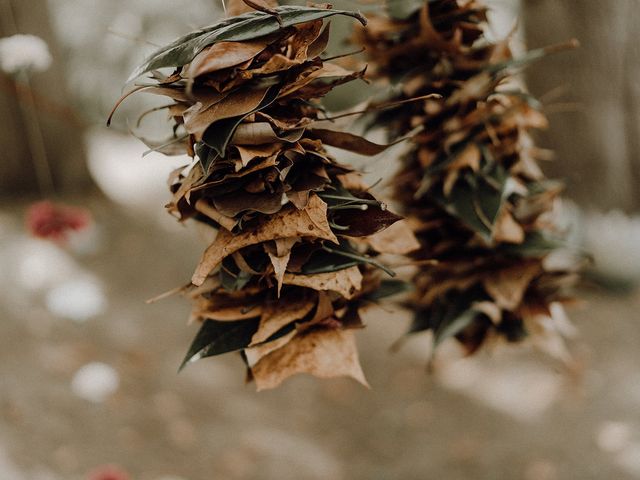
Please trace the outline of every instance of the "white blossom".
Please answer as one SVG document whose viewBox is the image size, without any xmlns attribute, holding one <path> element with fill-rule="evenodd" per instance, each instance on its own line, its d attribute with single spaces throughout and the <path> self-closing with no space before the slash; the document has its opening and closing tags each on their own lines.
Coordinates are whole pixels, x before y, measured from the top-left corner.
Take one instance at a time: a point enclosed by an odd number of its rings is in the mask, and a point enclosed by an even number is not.
<svg viewBox="0 0 640 480">
<path fill-rule="evenodd" d="M 620 211 L 615 210 L 606 213 L 588 212 L 586 216 L 584 231 L 584 241 L 586 250 L 593 255 L 596 269 L 605 275 L 629 281 L 640 281 L 640 221 L 640 217 L 627 215 Z"/>
<path fill-rule="evenodd" d="M 17 34 L 9 37 L 0 38 L 0 70 L 12 75 L 26 70 L 37 71 L 43 71 L 48 69 L 53 61 L 47 43 L 39 37 L 33 35 Z"/>
<path fill-rule="evenodd" d="M 88 275 L 63 282 L 51 289 L 46 295 L 46 305 L 48 310 L 53 314 L 59 317 L 66 318 L 79 322 L 84 322 L 105 312 L 107 308 L 107 300 L 100 284 L 97 280 Z"/>
<path fill-rule="evenodd" d="M 97 403 L 101 403 L 118 390 L 120 382 L 118 373 L 110 366 L 104 363 L 97 362 L 93 362 L 85 365 L 78 370 L 72 379 L 71 386 L 73 392 L 81 398 Z"/>
</svg>

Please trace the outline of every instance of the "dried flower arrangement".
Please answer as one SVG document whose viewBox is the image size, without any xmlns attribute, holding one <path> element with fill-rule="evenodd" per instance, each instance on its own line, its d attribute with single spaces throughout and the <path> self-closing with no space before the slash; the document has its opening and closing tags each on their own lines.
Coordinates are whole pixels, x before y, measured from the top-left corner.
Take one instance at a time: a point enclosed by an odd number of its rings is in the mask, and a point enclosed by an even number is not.
<svg viewBox="0 0 640 480">
<path fill-rule="evenodd" d="M 294 373 L 309 373 L 321 378 L 349 376 L 367 385 L 358 360 L 353 330 L 362 327 L 359 309 L 389 293 L 397 293 L 400 283 L 383 279 L 383 271 L 394 274 L 375 259 L 380 252 L 406 253 L 406 246 L 416 242 L 408 230 L 393 241 L 375 241 L 375 235 L 401 219 L 373 196 L 356 171 L 332 158 L 324 147 L 328 145 L 369 155 L 380 153 L 386 148 L 358 136 L 333 129 L 318 100 L 338 85 L 363 78 L 364 70 L 350 71 L 322 58 L 329 39 L 330 25 L 323 20 L 334 15 L 347 16 L 366 23 L 359 13 L 332 9 L 328 6 L 273 8 L 263 2 L 245 2 L 259 11 L 249 11 L 187 35 L 154 53 L 132 76 L 133 80 L 149 73 L 150 82 L 138 84 L 129 94 L 142 91 L 171 98 L 169 110 L 174 132 L 168 141 L 151 148 L 169 154 L 190 154 L 195 160 L 188 168 L 174 171 L 169 181 L 173 196 L 167 209 L 182 221 L 193 219 L 217 230 L 217 237 L 205 251 L 189 285 L 179 290 L 193 301 L 192 319 L 202 325 L 185 359 L 185 364 L 204 357 L 237 351 L 245 361 L 249 378 L 254 380 L 259 390 L 275 387 Z M 157 69 L 172 67 L 170 75 L 162 75 Z"/>
<path fill-rule="evenodd" d="M 370 124 L 388 127 L 392 139 L 419 129 L 393 182 L 395 202 L 409 220 L 422 247 L 411 255 L 420 268 L 413 280 L 415 290 L 407 304 L 416 312 L 410 332 L 433 331 L 435 345 L 454 336 L 470 354 L 490 339 L 514 341 L 530 338 L 555 355 L 567 359 L 563 345 L 564 319 L 562 304 L 572 300 L 571 289 L 576 280 L 580 262 L 554 262 L 563 244 L 554 222 L 554 210 L 563 186 L 545 178 L 537 162 L 549 154 L 534 145 L 530 131 L 548 127 L 540 103 L 523 88 L 516 76 L 518 69 L 552 52 L 574 46 L 575 42 L 530 52 L 515 59 L 509 46 L 511 38 L 495 44 L 485 38 L 487 8 L 482 1 L 434 0 L 388 1 L 388 16 L 371 17 L 368 27 L 359 29 L 353 40 L 367 50 L 371 76 L 391 84 L 389 97 L 397 101 L 430 94 L 440 95 L 417 103 L 399 103 L 395 108 L 376 113 Z"/>
</svg>

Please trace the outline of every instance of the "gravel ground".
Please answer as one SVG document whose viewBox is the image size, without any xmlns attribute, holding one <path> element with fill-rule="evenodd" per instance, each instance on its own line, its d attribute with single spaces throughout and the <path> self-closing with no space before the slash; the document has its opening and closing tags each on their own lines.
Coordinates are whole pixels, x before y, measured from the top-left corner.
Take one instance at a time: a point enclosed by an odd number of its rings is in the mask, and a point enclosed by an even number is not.
<svg viewBox="0 0 640 480">
<path fill-rule="evenodd" d="M 0 480 L 78 480 L 101 464 L 118 464 L 138 480 L 279 479 L 515 479 L 534 480 L 640 478 L 640 362 L 639 294 L 617 297 L 587 290 L 588 306 L 572 314 L 581 334 L 572 347 L 582 367 L 580 374 L 570 374 L 533 351 L 505 351 L 445 363 L 432 375 L 425 373 L 428 338 L 415 338 L 398 354 L 388 354 L 388 347 L 406 327 L 407 314 L 381 310 L 369 313 L 368 328 L 358 336 L 364 368 L 373 389 L 369 391 L 349 380 L 319 381 L 304 376 L 290 380 L 279 390 L 259 394 L 243 382 L 243 366 L 236 356 L 203 360 L 177 375 L 177 367 L 196 329 L 184 326 L 189 307 L 180 297 L 147 306 L 144 300 L 188 280 L 202 248 L 196 235 L 167 221 L 137 220 L 132 212 L 96 199 L 92 205 L 99 228 L 92 241 L 79 241 L 74 251 L 63 250 L 23 236 L 20 205 L 3 208 L 0 220 Z M 119 388 L 101 401 L 86 400 L 71 383 L 77 371 L 89 362 L 102 362 L 112 367 L 120 378 Z"/>
</svg>

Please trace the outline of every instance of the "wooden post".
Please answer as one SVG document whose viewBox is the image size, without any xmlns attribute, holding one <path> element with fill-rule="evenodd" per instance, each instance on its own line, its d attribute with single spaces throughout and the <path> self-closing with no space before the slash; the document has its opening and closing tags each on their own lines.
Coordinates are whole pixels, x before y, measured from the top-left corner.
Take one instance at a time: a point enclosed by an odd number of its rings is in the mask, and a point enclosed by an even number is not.
<svg viewBox="0 0 640 480">
<path fill-rule="evenodd" d="M 41 131 L 47 159 L 50 166 L 52 179 L 58 193 L 76 192 L 87 188 L 91 184 L 86 165 L 81 124 L 71 112 L 64 77 L 64 62 L 49 21 L 46 0 L 0 0 L 0 38 L 18 33 L 38 35 L 47 42 L 55 61 L 50 69 L 30 76 L 31 89 L 13 82 L 11 78 L 0 72 L 0 160 L 0 196 L 13 196 L 19 194 L 34 195 L 41 190 L 38 185 L 36 168 L 32 156 L 33 148 L 30 144 L 29 128 L 34 128 L 24 110 L 34 101 L 38 127 Z"/>
<path fill-rule="evenodd" d="M 557 159 L 548 170 L 553 176 L 564 177 L 568 186 L 568 194 L 583 205 L 604 208 L 621 208 L 627 211 L 638 210 L 640 206 L 640 27 L 640 2 L 636 0 L 618 0 L 605 2 L 598 0 L 523 0 L 523 17 L 528 48 L 533 48 L 575 37 L 582 43 L 578 51 L 556 55 L 527 70 L 527 80 L 534 94 L 543 96 L 559 87 L 564 89 L 563 95 L 549 102 L 551 127 L 542 137 L 542 143 L 557 152 Z"/>
</svg>

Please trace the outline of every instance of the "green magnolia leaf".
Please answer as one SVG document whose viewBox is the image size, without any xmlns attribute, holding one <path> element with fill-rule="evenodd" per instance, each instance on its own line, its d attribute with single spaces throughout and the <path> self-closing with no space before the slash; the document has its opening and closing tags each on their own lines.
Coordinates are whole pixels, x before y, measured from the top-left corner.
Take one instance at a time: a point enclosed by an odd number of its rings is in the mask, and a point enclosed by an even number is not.
<svg viewBox="0 0 640 480">
<path fill-rule="evenodd" d="M 246 117 L 267 107 L 273 103 L 277 98 L 280 90 L 278 86 L 273 86 L 268 90 L 260 103 L 256 108 L 245 114 L 240 116 L 224 119 L 215 122 L 208 127 L 203 136 L 203 142 L 214 150 L 220 157 L 224 158 L 227 146 L 237 128 Z"/>
<path fill-rule="evenodd" d="M 322 251 L 315 255 L 302 267 L 301 272 L 303 274 L 309 275 L 313 274 L 334 272 L 362 264 L 363 262 L 335 254 L 329 254 L 325 251 Z"/>
<path fill-rule="evenodd" d="M 562 239 L 543 234 L 542 232 L 532 232 L 527 235 L 524 242 L 521 244 L 505 244 L 500 247 L 505 253 L 524 257 L 539 257 L 544 256 L 557 249 L 568 247 L 568 245 L 566 241 Z"/>
<path fill-rule="evenodd" d="M 331 246 L 323 245 L 323 250 L 329 253 L 349 259 L 359 264 L 370 264 L 382 270 L 390 276 L 395 277 L 396 273 L 370 256 L 362 254 L 353 249 L 347 241 L 343 241 L 337 246 L 333 245 Z"/>
<path fill-rule="evenodd" d="M 410 291 L 414 288 L 410 283 L 404 281 L 398 280 L 383 280 L 378 289 L 371 293 L 365 296 L 366 299 L 374 302 L 381 299 L 393 296 Z"/>
<path fill-rule="evenodd" d="M 228 291 L 236 291 L 240 290 L 252 279 L 253 275 L 250 273 L 242 271 L 238 268 L 233 260 L 233 257 L 228 257 L 223 260 L 222 265 L 223 268 L 220 269 L 220 280 L 223 288 Z"/>
<path fill-rule="evenodd" d="M 459 315 L 455 316 L 452 318 L 446 318 L 434 331 L 434 336 L 433 338 L 434 346 L 440 345 L 443 341 L 456 335 L 461 332 L 472 323 L 474 319 L 478 316 L 478 312 L 472 308 Z"/>
<path fill-rule="evenodd" d="M 257 331 L 259 324 L 259 318 L 240 321 L 219 321 L 209 320 L 205 321 L 189 349 L 187 354 L 180 368 L 181 371 L 187 364 L 192 363 L 200 359 L 225 353 L 236 351 L 244 348 L 250 344 L 253 334 Z"/>
<path fill-rule="evenodd" d="M 132 81 L 145 73 L 161 68 L 172 67 L 181 67 L 191 62 L 196 55 L 205 48 L 215 43 L 223 41 L 241 41 L 254 39 L 265 36 L 287 27 L 336 15 L 351 16 L 366 25 L 366 20 L 360 13 L 356 12 L 309 7 L 289 6 L 283 6 L 276 9 L 283 25 L 279 24 L 275 16 L 261 12 L 252 12 L 224 20 L 216 24 L 188 34 L 178 39 L 150 55 L 131 75 L 128 81 Z"/>
<path fill-rule="evenodd" d="M 434 192 L 433 196 L 440 205 L 450 214 L 458 218 L 467 226 L 483 237 L 487 242 L 491 242 L 493 228 L 504 199 L 503 194 L 508 177 L 508 173 L 500 165 L 496 165 L 491 174 L 486 177 L 472 177 L 468 175 L 462 178 L 466 181 L 459 181 L 447 198 L 442 193 Z"/>
</svg>

